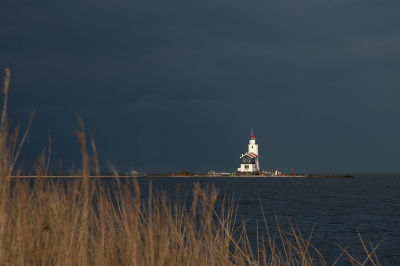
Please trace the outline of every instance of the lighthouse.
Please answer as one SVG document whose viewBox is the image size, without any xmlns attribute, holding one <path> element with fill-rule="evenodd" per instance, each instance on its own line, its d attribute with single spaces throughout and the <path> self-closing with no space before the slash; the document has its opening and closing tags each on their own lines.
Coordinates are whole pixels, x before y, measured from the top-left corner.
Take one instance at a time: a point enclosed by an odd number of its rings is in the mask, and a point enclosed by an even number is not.
<svg viewBox="0 0 400 266">
<path fill-rule="evenodd" d="M 258 172 L 260 169 L 259 165 L 258 148 L 258 144 L 256 143 L 256 139 L 253 133 L 253 131 L 251 128 L 251 137 L 249 141 L 248 148 L 248 152 L 240 157 L 241 165 L 240 169 L 238 167 L 238 172 Z"/>
</svg>

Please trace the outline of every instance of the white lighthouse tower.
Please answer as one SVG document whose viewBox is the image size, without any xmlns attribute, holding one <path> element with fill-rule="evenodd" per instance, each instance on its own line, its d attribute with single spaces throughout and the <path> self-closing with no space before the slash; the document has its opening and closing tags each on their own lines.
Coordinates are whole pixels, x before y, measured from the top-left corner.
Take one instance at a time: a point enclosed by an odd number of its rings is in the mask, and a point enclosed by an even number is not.
<svg viewBox="0 0 400 266">
<path fill-rule="evenodd" d="M 240 172 L 258 172 L 260 169 L 259 164 L 258 147 L 258 143 L 257 145 L 256 140 L 251 127 L 251 138 L 248 145 L 248 152 L 240 157 L 241 161 L 241 167 L 237 169 Z"/>
</svg>

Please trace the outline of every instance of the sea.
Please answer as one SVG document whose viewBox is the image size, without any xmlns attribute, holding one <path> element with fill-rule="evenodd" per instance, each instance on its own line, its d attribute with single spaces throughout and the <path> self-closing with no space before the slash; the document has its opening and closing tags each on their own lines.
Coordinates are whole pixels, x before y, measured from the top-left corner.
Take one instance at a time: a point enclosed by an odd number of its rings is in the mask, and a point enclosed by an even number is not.
<svg viewBox="0 0 400 266">
<path fill-rule="evenodd" d="M 166 191 L 170 200 L 174 201 L 179 194 L 180 201 L 185 200 L 190 207 L 194 183 L 199 182 L 201 187 L 214 186 L 219 190 L 219 202 L 224 197 L 233 197 L 238 207 L 236 226 L 240 226 L 241 222 L 246 221 L 246 230 L 253 248 L 256 252 L 257 246 L 257 230 L 264 233 L 266 226 L 262 215 L 263 211 L 270 233 L 276 232 L 278 222 L 280 228 L 285 231 L 291 231 L 291 224 L 302 233 L 303 237 L 308 239 L 312 231 L 311 242 L 322 255 L 328 265 L 332 265 L 342 252 L 339 246 L 346 247 L 349 252 L 363 262 L 367 256 L 361 241 L 360 235 L 369 250 L 379 244 L 376 253 L 381 265 L 400 265 L 400 174 L 353 174 L 354 178 L 288 177 L 164 177 L 137 177 L 144 198 L 148 197 L 150 181 L 154 189 Z M 353 265 L 342 256 L 336 265 Z M 115 179 L 104 177 L 102 181 L 110 186 L 114 183 Z"/>
</svg>

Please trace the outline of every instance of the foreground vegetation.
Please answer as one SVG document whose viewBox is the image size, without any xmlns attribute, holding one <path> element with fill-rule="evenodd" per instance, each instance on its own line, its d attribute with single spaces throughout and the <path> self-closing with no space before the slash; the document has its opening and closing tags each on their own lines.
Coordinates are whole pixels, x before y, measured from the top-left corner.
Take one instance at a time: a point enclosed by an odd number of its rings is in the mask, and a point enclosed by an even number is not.
<svg viewBox="0 0 400 266">
<path fill-rule="evenodd" d="M 7 114 L 7 101 L 9 81 L 9 70 L 5 78 L 5 99 L 0 128 L 0 265 L 272 265 L 326 265 L 322 256 L 310 242 L 310 237 L 304 239 L 299 231 L 292 228 L 290 232 L 286 232 L 277 227 L 273 235 L 266 224 L 257 234 L 257 250 L 252 250 L 246 230 L 245 223 L 236 226 L 236 210 L 234 200 L 223 198 L 221 204 L 221 211 L 217 213 L 214 207 L 218 197 L 218 192 L 215 188 L 203 187 L 194 183 L 193 201 L 190 205 L 178 201 L 173 203 L 162 193 L 154 192 L 150 183 L 148 200 L 142 199 L 137 179 L 122 185 L 115 170 L 116 189 L 113 194 L 96 179 L 90 179 L 90 173 L 99 176 L 99 169 L 94 142 L 91 141 L 91 156 L 87 151 L 86 138 L 82 121 L 77 134 L 81 145 L 82 159 L 82 171 L 81 178 L 75 182 L 68 182 L 65 188 L 60 180 L 43 178 L 47 173 L 49 160 L 44 151 L 36 164 L 36 178 L 33 186 L 26 180 L 22 180 L 13 169 L 26 133 L 22 139 L 21 145 L 17 145 L 18 129 L 11 135 Z M 372 261 L 375 265 L 379 265 L 375 253 L 376 247 L 367 252 L 366 261 Z M 346 248 L 342 247 L 343 253 L 353 265 L 364 265 L 364 261 L 359 261 L 348 254 Z"/>
</svg>

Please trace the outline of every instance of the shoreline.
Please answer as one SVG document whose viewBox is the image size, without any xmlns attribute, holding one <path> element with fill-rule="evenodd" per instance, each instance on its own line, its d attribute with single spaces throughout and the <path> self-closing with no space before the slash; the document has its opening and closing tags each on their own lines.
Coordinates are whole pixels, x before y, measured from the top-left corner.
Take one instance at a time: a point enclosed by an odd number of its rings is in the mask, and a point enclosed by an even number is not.
<svg viewBox="0 0 400 266">
<path fill-rule="evenodd" d="M 225 177 L 229 178 L 240 177 L 254 177 L 267 178 L 280 177 L 282 178 L 293 177 L 320 178 L 354 178 L 353 176 L 347 175 L 290 175 L 235 175 L 196 175 L 192 176 L 184 175 L 186 176 L 178 175 L 172 175 L 168 174 L 164 175 L 160 174 L 158 175 L 139 175 L 135 176 L 129 175 L 119 175 L 118 178 L 139 177 L 149 177 L 147 178 L 156 177 Z M 15 177 L 22 178 L 82 178 L 82 175 L 50 175 L 42 176 L 38 177 L 37 175 L 22 175 L 18 176 L 11 176 L 11 178 L 17 178 Z M 115 175 L 111 175 L 107 174 L 108 175 L 91 175 L 88 177 L 92 178 L 112 177 L 116 177 Z"/>
</svg>

